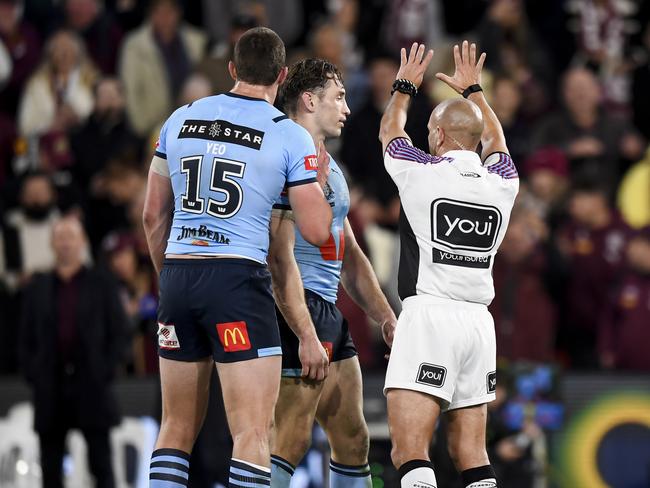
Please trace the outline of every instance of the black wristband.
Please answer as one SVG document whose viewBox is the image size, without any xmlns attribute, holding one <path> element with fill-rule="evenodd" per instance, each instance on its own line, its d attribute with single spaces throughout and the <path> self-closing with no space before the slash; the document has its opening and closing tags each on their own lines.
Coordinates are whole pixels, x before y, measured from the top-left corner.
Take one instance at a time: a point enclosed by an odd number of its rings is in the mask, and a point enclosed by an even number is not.
<svg viewBox="0 0 650 488">
<path fill-rule="evenodd" d="M 393 82 L 391 93 L 391 97 L 396 91 L 409 95 L 410 97 L 414 97 L 417 93 L 417 88 L 413 82 L 409 80 L 405 79 L 398 79 Z"/>
<path fill-rule="evenodd" d="M 462 97 L 466 98 L 473 93 L 481 91 L 483 91 L 482 87 L 478 84 L 474 84 L 467 87 L 462 93 Z"/>
</svg>

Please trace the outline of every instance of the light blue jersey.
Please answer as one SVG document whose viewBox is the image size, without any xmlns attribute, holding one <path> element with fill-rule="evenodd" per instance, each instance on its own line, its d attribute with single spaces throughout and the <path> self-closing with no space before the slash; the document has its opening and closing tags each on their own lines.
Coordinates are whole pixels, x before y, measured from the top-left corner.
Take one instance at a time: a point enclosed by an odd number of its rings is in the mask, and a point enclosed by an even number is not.
<svg viewBox="0 0 650 488">
<path fill-rule="evenodd" d="M 242 257 L 265 263 L 269 244 L 269 225 L 272 206 L 283 188 L 315 182 L 317 162 L 313 140 L 307 131 L 264 100 L 228 93 L 202 99 L 176 110 L 162 127 L 156 155 L 167 160 L 174 194 L 174 212 L 172 226 L 166 250 L 166 254 L 224 255 Z"/>
<path fill-rule="evenodd" d="M 294 253 L 296 261 L 299 267 L 304 288 L 308 289 L 316 293 L 326 300 L 332 303 L 336 302 L 340 278 L 345 245 L 344 232 L 344 223 L 350 207 L 350 198 L 347 184 L 341 169 L 332 158 L 330 164 L 330 173 L 324 193 L 332 209 L 333 217 L 330 235 L 328 242 L 319 248 L 307 242 L 296 228 Z M 285 191 L 273 207 L 277 209 L 291 209 Z"/>
</svg>

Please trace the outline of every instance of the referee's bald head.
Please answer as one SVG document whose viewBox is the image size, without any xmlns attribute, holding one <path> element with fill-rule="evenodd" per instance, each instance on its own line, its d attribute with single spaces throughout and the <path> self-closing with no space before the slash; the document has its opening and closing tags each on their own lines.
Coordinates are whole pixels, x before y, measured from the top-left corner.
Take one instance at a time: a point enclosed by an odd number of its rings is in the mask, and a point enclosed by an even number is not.
<svg viewBox="0 0 650 488">
<path fill-rule="evenodd" d="M 437 105 L 433 111 L 428 124 L 430 152 L 434 154 L 441 154 L 447 151 L 460 149 L 474 151 L 478 147 L 484 127 L 483 117 L 479 108 L 476 104 L 469 100 L 461 98 L 456 98 L 443 101 Z"/>
</svg>

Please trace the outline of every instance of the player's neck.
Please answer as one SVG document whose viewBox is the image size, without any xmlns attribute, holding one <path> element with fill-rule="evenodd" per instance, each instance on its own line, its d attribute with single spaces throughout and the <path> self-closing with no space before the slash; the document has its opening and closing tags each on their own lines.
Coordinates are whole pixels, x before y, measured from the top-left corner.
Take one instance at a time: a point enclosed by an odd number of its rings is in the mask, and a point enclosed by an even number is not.
<svg viewBox="0 0 650 488">
<path fill-rule="evenodd" d="M 315 120 L 305 114 L 299 113 L 291 117 L 294 121 L 306 129 L 311 135 L 316 147 L 320 142 L 324 142 L 325 136 L 324 132 L 319 128 Z"/>
<path fill-rule="evenodd" d="M 278 86 L 274 84 L 269 86 L 255 85 L 240 81 L 236 81 L 235 86 L 229 91 L 232 93 L 248 97 L 261 99 L 267 101 L 268 103 L 273 104 L 277 95 Z"/>
</svg>

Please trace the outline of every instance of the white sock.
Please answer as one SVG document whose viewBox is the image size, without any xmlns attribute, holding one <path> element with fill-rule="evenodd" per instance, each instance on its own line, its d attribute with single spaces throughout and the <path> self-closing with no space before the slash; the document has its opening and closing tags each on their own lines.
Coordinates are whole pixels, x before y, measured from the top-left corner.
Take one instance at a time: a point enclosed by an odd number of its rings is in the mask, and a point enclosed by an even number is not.
<svg viewBox="0 0 650 488">
<path fill-rule="evenodd" d="M 399 473 L 401 477 L 400 484 L 401 488 L 437 488 L 437 483 L 432 463 L 430 461 L 420 460 L 413 460 L 405 463 L 399 468 Z"/>
</svg>

